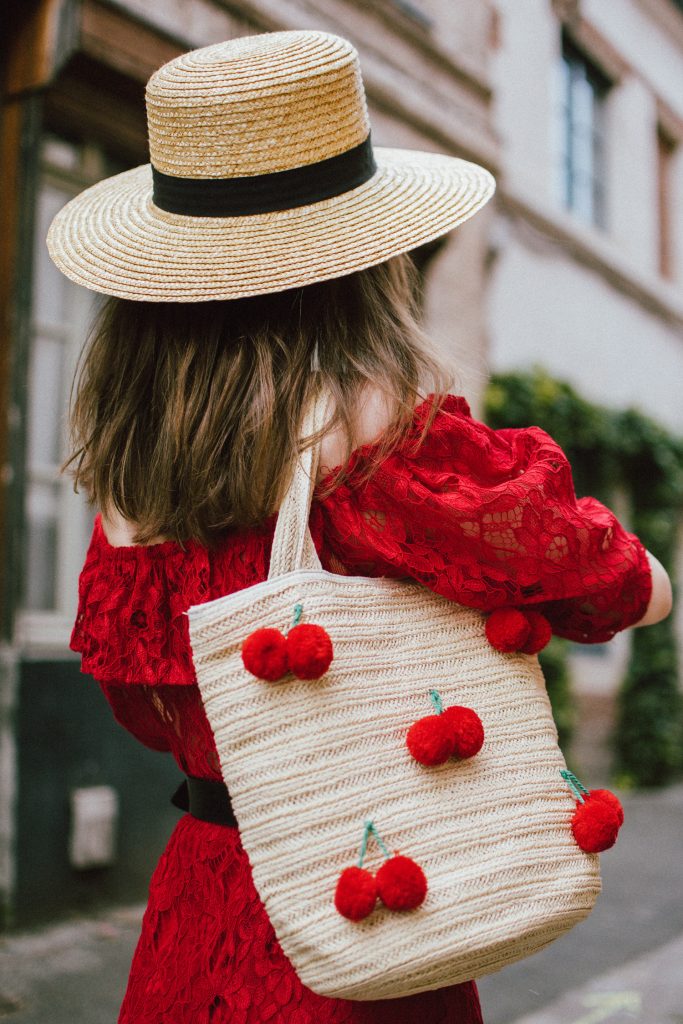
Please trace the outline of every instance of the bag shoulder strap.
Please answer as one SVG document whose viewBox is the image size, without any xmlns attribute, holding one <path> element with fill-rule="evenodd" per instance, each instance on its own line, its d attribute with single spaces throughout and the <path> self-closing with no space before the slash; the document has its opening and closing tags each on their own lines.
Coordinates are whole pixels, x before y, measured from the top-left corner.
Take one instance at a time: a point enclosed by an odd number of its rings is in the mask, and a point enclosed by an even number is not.
<svg viewBox="0 0 683 1024">
<path fill-rule="evenodd" d="M 318 467 L 320 442 L 316 442 L 301 453 L 296 463 L 292 479 L 278 513 L 272 547 L 268 580 L 299 568 L 322 571 L 322 567 L 313 543 L 308 524 L 311 503 Z M 303 419 L 301 434 L 302 438 L 318 431 L 325 422 L 330 397 L 328 392 L 319 388 L 309 404 Z"/>
</svg>

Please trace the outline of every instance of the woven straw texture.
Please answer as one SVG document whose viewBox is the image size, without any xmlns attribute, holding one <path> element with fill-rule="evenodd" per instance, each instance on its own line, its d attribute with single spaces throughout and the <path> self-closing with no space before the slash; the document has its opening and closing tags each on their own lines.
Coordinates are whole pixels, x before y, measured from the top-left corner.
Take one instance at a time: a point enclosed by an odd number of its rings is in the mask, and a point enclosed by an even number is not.
<svg viewBox="0 0 683 1024">
<path fill-rule="evenodd" d="M 440 236 L 474 215 L 493 195 L 496 181 L 485 168 L 457 157 L 375 146 L 376 172 L 367 182 L 340 195 L 296 208 L 247 216 L 199 217 L 166 212 L 153 204 L 150 163 L 104 180 L 83 192 L 56 214 L 46 242 L 53 261 L 68 277 L 94 291 L 136 300 L 203 301 L 263 294 L 344 275 L 381 262 Z M 272 32 L 229 41 L 183 55 L 155 72 L 146 87 L 151 164 L 170 176 L 204 179 L 259 175 L 309 165 L 350 150 L 365 140 L 370 127 L 357 53 L 348 41 L 321 31 Z"/>
<path fill-rule="evenodd" d="M 188 53 L 164 65 L 148 82 L 146 96 L 151 164 L 166 174 L 197 178 L 257 175 L 313 163 L 351 149 L 366 139 L 370 126 L 356 51 L 347 40 L 321 32 L 298 31 L 244 37 Z"/>
<path fill-rule="evenodd" d="M 479 977 L 541 949 L 588 915 L 600 891 L 599 857 L 580 850 L 569 827 L 575 803 L 559 773 L 565 766 L 537 657 L 498 653 L 485 640 L 483 614 L 449 602 L 413 582 L 336 576 L 322 570 L 308 533 L 307 520 L 316 454 L 306 451 L 278 518 L 269 580 L 240 592 L 189 609 L 190 637 L 199 687 L 258 890 L 283 949 L 304 983 L 322 995 L 367 1000 L 402 996 Z M 417 860 L 428 878 L 427 899 L 417 910 L 396 914 L 379 904 L 369 918 L 353 924 L 334 909 L 334 891 L 340 871 L 356 862 L 364 820 L 373 819 L 387 846 Z M 271 626 L 287 632 L 296 603 L 303 603 L 303 621 L 323 625 L 335 644 L 333 665 L 319 681 L 301 681 L 288 674 L 280 683 L 259 682 L 242 667 L 240 644 L 255 628 Z M 428 693 L 436 687 L 445 703 L 474 707 L 483 722 L 486 742 L 476 757 L 428 768 L 411 759 L 404 740 L 412 722 L 431 712 Z M 364 866 L 375 872 L 384 859 L 371 839 Z M 305 433 L 320 420 L 321 399 L 308 417 Z"/>
</svg>

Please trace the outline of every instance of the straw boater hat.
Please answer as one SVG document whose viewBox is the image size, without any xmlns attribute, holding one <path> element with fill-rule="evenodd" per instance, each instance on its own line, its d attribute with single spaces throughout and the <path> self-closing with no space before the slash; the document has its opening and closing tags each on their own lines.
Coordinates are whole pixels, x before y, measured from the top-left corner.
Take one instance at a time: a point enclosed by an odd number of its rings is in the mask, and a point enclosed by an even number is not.
<svg viewBox="0 0 683 1024">
<path fill-rule="evenodd" d="M 135 300 L 194 301 L 226 299 L 277 291 L 344 275 L 381 262 L 440 236 L 476 213 L 494 193 L 495 181 L 488 171 L 474 163 L 450 156 L 371 145 L 369 120 L 357 52 L 346 39 L 319 31 L 283 31 L 238 38 L 187 53 L 161 67 L 148 81 L 146 96 L 151 162 L 102 181 L 74 198 L 54 219 L 46 239 L 52 259 L 69 278 L 93 291 Z"/>
</svg>

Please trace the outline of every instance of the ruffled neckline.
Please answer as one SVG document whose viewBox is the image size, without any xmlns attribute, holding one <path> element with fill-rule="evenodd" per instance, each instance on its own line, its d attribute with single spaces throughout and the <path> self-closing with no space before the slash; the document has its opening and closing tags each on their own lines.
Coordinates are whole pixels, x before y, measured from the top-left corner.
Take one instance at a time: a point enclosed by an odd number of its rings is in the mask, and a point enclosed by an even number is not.
<svg viewBox="0 0 683 1024">
<path fill-rule="evenodd" d="M 102 682 L 160 685 L 193 685 L 196 681 L 189 643 L 187 608 L 239 590 L 267 576 L 276 513 L 253 528 L 227 532 L 212 553 L 195 538 L 181 543 L 172 539 L 146 545 L 111 545 L 102 527 L 101 514 L 96 513 L 90 546 L 79 579 L 79 606 L 70 641 L 71 649 L 82 653 L 81 670 Z M 322 505 L 344 504 L 355 474 L 380 447 L 379 440 L 357 447 L 345 464 L 333 468 L 318 484 L 316 490 L 328 485 L 342 469 L 346 469 L 346 480 L 327 498 L 313 504 L 310 525 L 314 543 L 320 551 L 323 541 Z M 418 405 L 405 440 L 391 454 L 399 452 L 421 434 L 432 395 Z M 447 395 L 435 417 L 434 436 L 438 435 L 440 416 L 456 413 L 470 416 L 466 400 Z M 328 563 L 332 571 L 340 570 L 332 557 Z"/>
<path fill-rule="evenodd" d="M 192 553 L 192 549 L 198 543 L 192 538 L 185 542 L 185 552 L 181 547 L 179 542 L 173 539 L 146 545 L 141 544 L 135 545 L 114 545 L 110 543 L 103 528 L 101 518 L 101 512 L 97 512 L 94 519 L 93 540 L 102 549 L 105 554 L 123 559 L 138 556 L 139 552 L 145 552 L 148 558 L 165 558 L 178 552 L 184 553 Z"/>
</svg>

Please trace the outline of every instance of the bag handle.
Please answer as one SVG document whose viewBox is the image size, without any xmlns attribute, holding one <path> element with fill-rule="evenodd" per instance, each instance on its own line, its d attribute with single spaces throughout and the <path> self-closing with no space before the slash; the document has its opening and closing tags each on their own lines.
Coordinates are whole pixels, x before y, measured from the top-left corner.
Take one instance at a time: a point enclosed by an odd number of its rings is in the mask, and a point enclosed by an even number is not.
<svg viewBox="0 0 683 1024">
<path fill-rule="evenodd" d="M 293 476 L 278 513 L 272 546 L 268 579 L 299 569 L 322 571 L 322 567 L 311 536 L 308 524 L 311 503 L 318 467 L 320 441 L 304 449 L 297 460 Z M 309 404 L 303 419 L 300 437 L 305 437 L 318 431 L 325 421 L 330 396 L 327 391 L 318 389 Z"/>
</svg>

